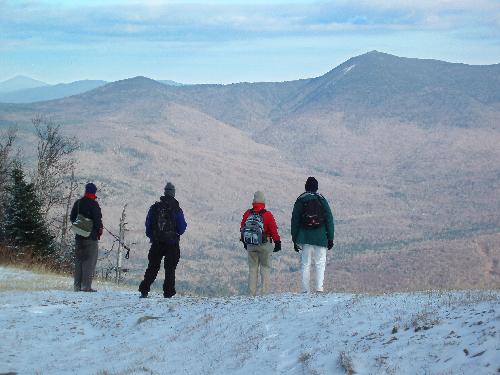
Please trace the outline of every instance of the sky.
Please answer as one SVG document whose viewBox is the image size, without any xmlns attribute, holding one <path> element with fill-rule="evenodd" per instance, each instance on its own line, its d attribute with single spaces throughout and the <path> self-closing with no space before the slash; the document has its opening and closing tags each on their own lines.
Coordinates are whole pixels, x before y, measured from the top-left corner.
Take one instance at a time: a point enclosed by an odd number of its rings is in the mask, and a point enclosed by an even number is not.
<svg viewBox="0 0 500 375">
<path fill-rule="evenodd" d="M 352 57 L 374 50 L 405 57 L 428 58 L 471 64 L 500 64 L 500 0 L 421 0 L 417 1 L 367 0 L 308 1 L 304 0 L 196 0 L 173 1 L 151 0 L 134 1 L 78 0 L 0 0 L 0 82 L 20 74 L 49 83 L 69 82 L 82 79 L 99 79 L 111 81 L 142 75 L 155 79 L 172 80 L 183 83 L 222 83 L 268 81 L 282 81 L 319 76 Z"/>
</svg>

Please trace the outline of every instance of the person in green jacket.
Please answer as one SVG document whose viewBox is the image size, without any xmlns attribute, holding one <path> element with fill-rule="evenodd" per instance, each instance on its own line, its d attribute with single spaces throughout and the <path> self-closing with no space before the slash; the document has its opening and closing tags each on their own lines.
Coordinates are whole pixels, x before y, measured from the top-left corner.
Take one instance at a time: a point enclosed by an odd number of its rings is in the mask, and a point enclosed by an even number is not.
<svg viewBox="0 0 500 375">
<path fill-rule="evenodd" d="M 333 249 L 334 239 L 334 222 L 332 212 L 327 201 L 321 194 L 317 193 L 318 187 L 318 181 L 313 177 L 308 177 L 305 186 L 306 191 L 299 196 L 294 205 L 291 222 L 291 228 L 292 240 L 294 244 L 294 250 L 298 252 L 302 250 L 301 264 L 302 272 L 302 291 L 307 293 L 310 292 L 310 273 L 311 259 L 314 261 L 316 270 L 316 292 L 323 292 L 324 275 L 326 264 L 326 258 L 327 250 Z"/>
</svg>

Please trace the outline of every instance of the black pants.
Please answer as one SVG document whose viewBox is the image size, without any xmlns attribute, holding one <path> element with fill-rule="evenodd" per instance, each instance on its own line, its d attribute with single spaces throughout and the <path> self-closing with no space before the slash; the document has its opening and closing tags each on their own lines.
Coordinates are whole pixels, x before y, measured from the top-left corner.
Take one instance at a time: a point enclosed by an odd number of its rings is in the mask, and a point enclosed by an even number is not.
<svg viewBox="0 0 500 375">
<path fill-rule="evenodd" d="M 160 269 L 162 258 L 165 257 L 164 261 L 165 277 L 163 288 L 164 296 L 169 298 L 176 294 L 175 285 L 175 271 L 180 258 L 180 250 L 179 243 L 175 244 L 152 243 L 148 256 L 149 263 L 143 279 L 139 286 L 139 291 L 142 293 L 149 293 L 151 284 L 154 282 Z"/>
</svg>

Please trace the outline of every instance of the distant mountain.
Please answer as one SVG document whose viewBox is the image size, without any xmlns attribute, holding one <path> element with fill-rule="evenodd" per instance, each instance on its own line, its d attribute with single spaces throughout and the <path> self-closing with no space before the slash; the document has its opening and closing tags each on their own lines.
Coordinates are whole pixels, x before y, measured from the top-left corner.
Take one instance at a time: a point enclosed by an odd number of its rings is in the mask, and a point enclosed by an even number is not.
<svg viewBox="0 0 500 375">
<path fill-rule="evenodd" d="M 145 99 L 155 92 L 154 103 L 160 99 L 194 107 L 236 127 L 257 134 L 271 126 L 276 132 L 281 128 L 275 124 L 288 123 L 288 119 L 306 116 L 341 117 L 345 123 L 357 126 L 361 124 L 379 119 L 412 123 L 422 127 L 452 126 L 457 127 L 496 127 L 500 116 L 500 64 L 485 66 L 477 66 L 411 58 L 403 58 L 379 52 L 373 51 L 348 60 L 324 75 L 316 78 L 276 83 L 242 83 L 226 85 L 183 85 L 173 81 L 154 81 L 143 77 L 149 83 L 125 80 L 112 83 L 103 91 L 89 92 L 83 99 L 93 98 L 107 107 L 115 100 L 135 101 Z M 69 86 L 57 85 L 57 93 L 52 95 L 41 95 L 52 91 L 48 87 L 31 92 L 13 93 L 0 95 L 0 102 L 22 103 L 60 98 L 84 92 L 103 85 L 103 81 L 86 81 L 84 87 Z M 144 91 L 140 97 L 132 94 L 143 87 Z M 106 95 L 107 100 L 98 100 L 98 95 Z M 149 91 L 148 84 L 154 85 L 153 91 Z M 162 83 L 156 87 L 153 82 Z"/>
<path fill-rule="evenodd" d="M 485 66 L 477 66 L 411 58 L 403 58 L 375 51 L 348 60 L 323 76 L 311 80 L 295 97 L 286 104 L 286 112 L 303 113 L 341 114 L 345 119 L 355 123 L 371 118 L 390 118 L 395 120 L 415 123 L 425 126 L 445 125 L 462 127 L 495 126 L 500 110 L 497 105 L 500 101 L 500 64 Z"/>
<path fill-rule="evenodd" d="M 13 91 L 31 88 L 47 86 L 47 83 L 36 80 L 29 77 L 19 75 L 17 76 L 2 82 L 0 82 L 0 93 L 8 92 Z"/>
<path fill-rule="evenodd" d="M 7 92 L 0 93 L 0 102 L 9 103 L 26 103 L 44 101 L 62 98 L 82 93 L 104 85 L 108 82 L 99 80 L 83 80 L 65 84 L 48 85 L 40 87 L 29 88 Z"/>
</svg>

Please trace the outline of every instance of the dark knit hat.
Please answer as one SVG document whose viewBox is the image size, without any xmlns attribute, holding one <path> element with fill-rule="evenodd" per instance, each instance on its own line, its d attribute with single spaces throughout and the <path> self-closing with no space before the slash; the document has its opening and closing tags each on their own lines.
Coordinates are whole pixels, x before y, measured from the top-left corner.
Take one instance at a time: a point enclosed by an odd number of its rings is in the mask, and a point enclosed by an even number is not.
<svg viewBox="0 0 500 375">
<path fill-rule="evenodd" d="M 317 192 L 318 188 L 318 181 L 313 177 L 308 177 L 308 178 L 305 184 L 305 190 L 311 192 Z"/>
<path fill-rule="evenodd" d="M 93 183 L 87 183 L 85 187 L 85 193 L 96 194 L 97 190 L 97 188 L 95 184 Z"/>
<path fill-rule="evenodd" d="M 164 195 L 166 196 L 168 195 L 172 197 L 175 197 L 175 187 L 171 182 L 167 182 L 167 183 L 164 189 Z"/>
</svg>

